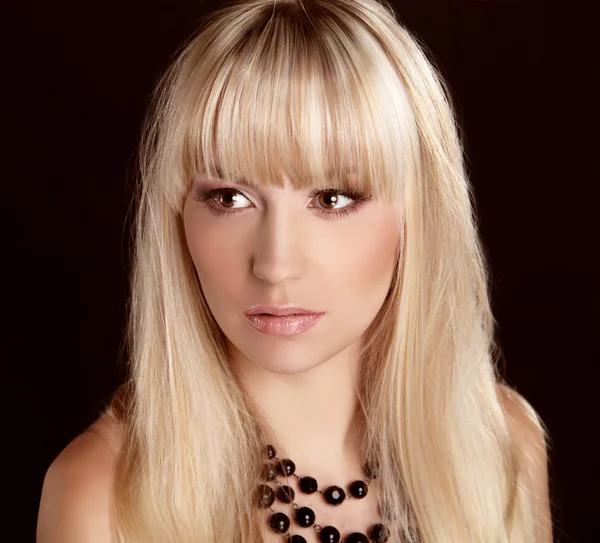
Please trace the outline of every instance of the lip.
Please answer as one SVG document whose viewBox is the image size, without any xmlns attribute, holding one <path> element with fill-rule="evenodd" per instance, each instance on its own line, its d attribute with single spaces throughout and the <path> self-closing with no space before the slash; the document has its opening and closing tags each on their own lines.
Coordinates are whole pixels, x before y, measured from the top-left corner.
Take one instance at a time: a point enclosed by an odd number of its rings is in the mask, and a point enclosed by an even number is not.
<svg viewBox="0 0 600 543">
<path fill-rule="evenodd" d="M 299 334 L 313 327 L 323 317 L 325 313 L 319 313 L 291 314 L 278 316 L 274 315 L 256 313 L 252 314 L 245 313 L 244 316 L 255 329 L 262 333 L 279 336 L 289 336 Z"/>
<path fill-rule="evenodd" d="M 261 314 L 265 314 L 273 316 L 305 315 L 322 315 L 323 312 L 314 311 L 294 306 L 291 304 L 287 304 L 283 305 L 272 306 L 264 305 L 258 305 L 245 312 L 245 315 L 249 316 Z"/>
</svg>

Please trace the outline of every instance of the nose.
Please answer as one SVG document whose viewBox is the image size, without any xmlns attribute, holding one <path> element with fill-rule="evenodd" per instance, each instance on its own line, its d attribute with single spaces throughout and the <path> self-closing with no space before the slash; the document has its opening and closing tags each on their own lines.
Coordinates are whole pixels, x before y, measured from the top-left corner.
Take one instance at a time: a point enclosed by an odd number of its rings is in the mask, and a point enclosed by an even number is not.
<svg viewBox="0 0 600 543">
<path fill-rule="evenodd" d="M 253 254 L 252 271 L 257 278 L 273 285 L 278 285 L 287 281 L 298 279 L 306 273 L 307 258 L 302 245 L 308 238 L 301 223 L 301 217 L 292 213 L 288 210 L 271 208 L 265 214 L 257 231 L 255 247 Z"/>
</svg>

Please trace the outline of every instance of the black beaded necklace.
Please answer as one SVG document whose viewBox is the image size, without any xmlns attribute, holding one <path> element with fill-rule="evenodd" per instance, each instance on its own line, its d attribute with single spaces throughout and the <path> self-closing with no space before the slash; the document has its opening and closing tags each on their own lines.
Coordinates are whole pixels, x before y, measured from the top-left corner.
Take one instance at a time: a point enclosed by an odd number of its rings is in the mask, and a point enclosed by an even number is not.
<svg viewBox="0 0 600 543">
<path fill-rule="evenodd" d="M 305 538 L 300 535 L 293 535 L 288 531 L 291 524 L 290 518 L 284 513 L 275 511 L 271 507 L 276 498 L 284 504 L 292 504 L 296 524 L 301 527 L 311 527 L 317 532 L 322 543 L 340 543 L 341 533 L 333 526 L 322 527 L 315 523 L 315 512 L 308 507 L 300 507 L 295 501 L 295 490 L 289 486 L 279 483 L 278 476 L 285 477 L 293 476 L 297 479 L 301 492 L 305 494 L 312 494 L 316 492 L 322 495 L 327 503 L 333 506 L 338 506 L 348 498 L 362 499 L 367 495 L 369 483 L 375 477 L 375 473 L 368 465 L 364 467 L 365 475 L 365 481 L 359 480 L 353 482 L 348 488 L 348 493 L 338 486 L 330 486 L 324 491 L 319 490 L 317 480 L 308 476 L 299 477 L 295 472 L 296 468 L 293 460 L 277 458 L 275 448 L 269 444 L 265 448 L 266 456 L 271 462 L 264 465 L 262 475 L 264 481 L 281 485 L 275 490 L 268 484 L 261 484 L 257 486 L 255 499 L 258 507 L 268 509 L 272 513 L 268 520 L 269 527 L 275 532 L 286 536 L 288 543 L 307 543 Z M 342 543 L 386 543 L 389 538 L 389 532 L 385 525 L 377 523 L 370 528 L 368 537 L 363 533 L 355 532 L 347 536 Z"/>
</svg>

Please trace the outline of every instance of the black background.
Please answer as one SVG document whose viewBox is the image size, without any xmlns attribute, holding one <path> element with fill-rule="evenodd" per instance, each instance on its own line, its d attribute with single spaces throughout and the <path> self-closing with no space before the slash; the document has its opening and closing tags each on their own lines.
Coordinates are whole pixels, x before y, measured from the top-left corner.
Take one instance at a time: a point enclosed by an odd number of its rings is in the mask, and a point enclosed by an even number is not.
<svg viewBox="0 0 600 543">
<path fill-rule="evenodd" d="M 180 42 L 197 28 L 198 18 L 217 4 L 213 2 L 72 2 L 58 6 L 51 3 L 10 8 L 4 86 L 5 161 L 2 208 L 10 254 L 3 261 L 6 306 L 4 312 L 6 413 L 5 449 L 9 454 L 10 505 L 18 516 L 10 519 L 11 541 L 33 541 L 43 474 L 55 456 L 95 418 L 102 402 L 118 381 L 129 262 L 131 170 L 142 117 L 156 80 Z M 598 169 L 598 77 L 597 23 L 588 4 L 570 2 L 551 12 L 547 5 L 531 1 L 451 1 L 409 0 L 395 3 L 400 20 L 426 43 L 451 88 L 458 107 L 475 194 L 480 227 L 493 275 L 493 303 L 506 362 L 506 377 L 537 409 L 550 431 L 551 482 L 558 541 L 597 541 L 594 523 L 598 508 L 598 418 L 596 374 L 599 360 Z"/>
</svg>

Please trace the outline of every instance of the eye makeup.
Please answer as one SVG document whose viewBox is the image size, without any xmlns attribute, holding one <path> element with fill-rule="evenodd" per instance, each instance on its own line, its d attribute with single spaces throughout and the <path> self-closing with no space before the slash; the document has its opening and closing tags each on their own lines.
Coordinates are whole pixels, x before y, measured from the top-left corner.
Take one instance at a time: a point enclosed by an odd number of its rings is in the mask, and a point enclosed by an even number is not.
<svg viewBox="0 0 600 543">
<path fill-rule="evenodd" d="M 359 190 L 345 191 L 337 189 L 328 189 L 322 190 L 318 189 L 311 192 L 310 197 L 312 199 L 322 194 L 337 197 L 341 196 L 353 202 L 341 208 L 331 209 L 311 206 L 310 209 L 314 209 L 316 213 L 328 219 L 345 217 L 355 212 L 373 197 Z M 238 208 L 230 208 L 223 206 L 220 202 L 220 198 L 225 195 L 231 195 L 231 197 L 240 197 L 250 201 L 242 192 L 237 189 L 229 187 L 209 189 L 208 188 L 196 187 L 193 194 L 193 198 L 202 203 L 214 214 L 218 216 L 233 216 L 246 210 L 249 206 Z"/>
</svg>

